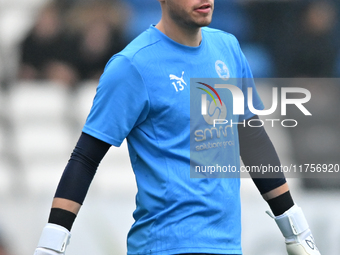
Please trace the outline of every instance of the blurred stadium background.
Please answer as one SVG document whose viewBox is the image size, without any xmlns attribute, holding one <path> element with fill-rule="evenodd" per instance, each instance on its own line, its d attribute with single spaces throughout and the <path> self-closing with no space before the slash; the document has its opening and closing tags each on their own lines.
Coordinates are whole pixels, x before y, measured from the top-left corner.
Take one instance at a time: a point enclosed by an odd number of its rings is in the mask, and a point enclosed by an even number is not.
<svg viewBox="0 0 340 255">
<path fill-rule="evenodd" d="M 87 0 L 58 0 L 56 5 L 50 5 L 51 1 L 43 0 L 0 0 L 0 255 L 21 255 L 32 254 L 38 241 L 41 231 L 47 220 L 51 203 L 57 184 L 87 116 L 97 84 L 98 73 L 94 72 L 103 68 L 99 63 L 89 63 L 85 66 L 82 52 L 76 54 L 75 49 L 86 47 L 94 54 L 107 46 L 100 44 L 106 39 L 117 44 L 114 49 L 107 50 L 103 58 L 106 62 L 113 51 L 119 49 L 151 24 L 156 24 L 160 17 L 160 9 L 156 0 L 93 1 Z M 237 36 L 254 72 L 255 77 L 269 78 L 282 77 L 338 77 L 340 73 L 340 58 L 339 1 L 298 1 L 215 0 L 215 15 L 211 26 L 233 33 Z M 126 235 L 133 221 L 134 199 L 136 188 L 127 153 L 126 143 L 120 148 L 112 148 L 101 164 L 82 209 L 73 227 L 73 235 L 67 254 L 126 254 Z M 339 180 L 311 180 L 289 179 L 294 199 L 303 208 L 322 254 L 336 255 L 340 252 Z M 279 127 L 268 131 L 283 163 L 307 163 L 316 156 L 327 163 L 339 163 L 339 117 L 339 110 L 338 93 L 319 98 L 326 103 L 332 95 L 336 98 L 333 114 L 323 119 L 323 125 L 308 129 L 300 135 Z M 284 242 L 274 222 L 264 212 L 268 207 L 256 190 L 250 179 L 242 179 L 243 233 L 244 255 L 276 255 L 285 254 Z M 30 46 L 27 38 L 34 36 L 34 29 L 48 36 L 57 25 L 51 17 L 55 17 L 61 28 L 62 41 L 36 48 L 32 39 Z M 56 65 L 45 64 L 50 60 L 41 60 L 46 66 L 39 66 L 38 60 L 44 58 L 46 54 L 56 48 L 62 50 Z M 265 96 L 273 84 L 258 84 L 259 93 Z M 88 43 L 85 47 L 79 41 Z M 94 23 L 99 25 L 89 29 Z M 77 59 L 69 58 L 77 54 Z M 318 134 L 318 139 L 312 140 Z"/>
</svg>

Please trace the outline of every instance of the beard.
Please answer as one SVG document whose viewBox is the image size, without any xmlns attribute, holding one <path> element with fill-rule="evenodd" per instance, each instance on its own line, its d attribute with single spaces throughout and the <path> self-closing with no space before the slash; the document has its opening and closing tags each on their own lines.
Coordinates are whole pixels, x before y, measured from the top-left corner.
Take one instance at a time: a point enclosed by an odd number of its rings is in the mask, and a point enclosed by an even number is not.
<svg viewBox="0 0 340 255">
<path fill-rule="evenodd" d="M 182 27 L 184 27 L 190 29 L 196 29 L 202 27 L 207 26 L 211 23 L 212 17 L 212 13 L 208 16 L 204 17 L 196 18 L 194 16 L 190 11 L 190 13 L 184 9 L 174 1 L 167 1 L 168 8 L 168 12 L 171 19 L 177 24 Z M 213 7 L 212 10 L 213 12 Z"/>
</svg>

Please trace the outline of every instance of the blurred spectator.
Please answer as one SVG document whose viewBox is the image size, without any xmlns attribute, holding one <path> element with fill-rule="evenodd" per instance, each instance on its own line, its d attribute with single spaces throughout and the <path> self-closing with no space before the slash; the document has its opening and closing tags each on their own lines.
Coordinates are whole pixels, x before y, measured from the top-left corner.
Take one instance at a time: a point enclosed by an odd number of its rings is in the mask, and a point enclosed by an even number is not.
<svg viewBox="0 0 340 255">
<path fill-rule="evenodd" d="M 51 2 L 43 8 L 32 30 L 22 44 L 22 57 L 19 78 L 24 79 L 45 79 L 59 82 L 66 85 L 72 86 L 83 80 L 90 79 L 98 79 L 110 57 L 121 50 L 125 47 L 123 28 L 124 21 L 127 15 L 122 6 L 118 1 L 101 1 L 91 1 L 77 2 L 65 4 L 65 1 L 55 1 Z"/>
<path fill-rule="evenodd" d="M 124 26 L 127 16 L 126 10 L 119 1 L 88 1 L 75 5 L 74 8 L 68 13 L 67 22 L 69 31 L 76 39 L 76 47 L 72 55 L 72 62 L 77 70 L 81 80 L 90 79 L 98 79 L 111 56 L 120 51 L 125 47 Z"/>
<path fill-rule="evenodd" d="M 34 26 L 22 44 L 22 53 L 21 64 L 19 74 L 19 78 L 24 79 L 47 79 L 63 83 L 68 85 L 73 84 L 77 81 L 78 77 L 77 73 L 70 63 L 68 58 L 72 52 L 69 46 L 72 44 L 69 37 L 67 37 L 63 29 L 63 23 L 61 17 L 61 10 L 57 3 L 58 2 L 51 2 L 44 7 L 38 17 Z"/>
<path fill-rule="evenodd" d="M 335 44 L 334 28 L 336 23 L 336 8 L 331 2 L 325 1 L 316 1 L 311 3 L 310 3 L 302 14 L 300 21 L 297 25 L 297 27 L 291 55 L 289 60 L 285 63 L 287 68 L 286 71 L 288 76 L 295 77 L 332 77 L 334 74 L 337 51 L 338 50 Z"/>
<path fill-rule="evenodd" d="M 276 74 L 279 77 L 329 77 L 334 76 L 335 64 L 338 49 L 336 40 L 337 31 L 335 27 L 337 23 L 337 7 L 333 2 L 324 0 L 318 1 L 278 1 L 250 2 L 245 6 L 253 22 L 254 27 L 251 41 L 262 44 L 269 50 L 275 62 Z"/>
<path fill-rule="evenodd" d="M 296 18 L 299 12 L 301 1 L 249 1 L 244 4 L 244 7 L 252 23 L 252 28 L 249 36 L 250 38 L 247 44 L 261 46 L 267 50 L 268 57 L 272 59 L 271 63 L 272 69 L 271 73 L 263 77 L 274 77 L 269 75 L 282 76 L 282 73 L 280 64 L 285 62 L 285 58 L 291 54 L 289 47 L 291 45 L 290 41 L 293 36 L 293 32 L 296 26 Z M 256 59 L 252 62 L 257 63 Z"/>
</svg>

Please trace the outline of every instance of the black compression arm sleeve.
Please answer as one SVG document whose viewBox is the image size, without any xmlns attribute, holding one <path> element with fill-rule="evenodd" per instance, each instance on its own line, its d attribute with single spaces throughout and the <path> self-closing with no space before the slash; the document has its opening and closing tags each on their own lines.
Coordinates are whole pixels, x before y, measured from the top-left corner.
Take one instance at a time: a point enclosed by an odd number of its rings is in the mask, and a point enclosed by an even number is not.
<svg viewBox="0 0 340 255">
<path fill-rule="evenodd" d="M 245 166 L 270 166 L 274 167 L 276 166 L 280 167 L 281 164 L 277 154 L 274 147 L 265 130 L 264 127 L 257 127 L 243 126 L 239 125 L 238 127 L 240 147 L 240 151 L 241 157 Z M 254 182 L 261 194 L 266 193 L 282 185 L 286 182 L 283 172 L 275 173 L 275 176 L 268 174 L 258 174 L 250 173 L 252 178 Z M 259 119 L 258 115 L 251 118 L 252 119 Z"/>
<path fill-rule="evenodd" d="M 76 202 L 82 204 L 84 200 L 90 185 L 95 174 L 98 166 L 100 162 L 107 152 L 111 145 L 89 135 L 85 133 L 82 133 L 75 148 L 67 165 L 64 171 L 56 191 L 55 197 L 68 199 Z"/>
</svg>

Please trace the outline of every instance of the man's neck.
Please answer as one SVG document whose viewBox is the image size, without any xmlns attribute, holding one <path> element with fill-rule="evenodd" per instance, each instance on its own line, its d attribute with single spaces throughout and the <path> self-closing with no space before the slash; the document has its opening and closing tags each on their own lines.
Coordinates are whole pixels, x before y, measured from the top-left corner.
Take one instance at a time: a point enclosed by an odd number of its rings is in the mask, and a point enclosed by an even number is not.
<svg viewBox="0 0 340 255">
<path fill-rule="evenodd" d="M 188 46 L 195 47 L 199 46 L 202 40 L 201 28 L 193 29 L 186 29 L 182 27 L 180 27 L 176 24 L 172 22 L 166 22 L 162 19 L 156 26 L 157 30 L 158 29 L 170 38 L 175 41 L 181 44 Z"/>
</svg>

